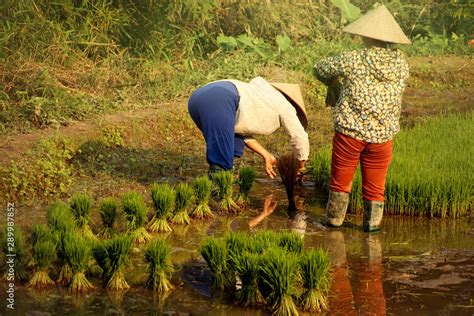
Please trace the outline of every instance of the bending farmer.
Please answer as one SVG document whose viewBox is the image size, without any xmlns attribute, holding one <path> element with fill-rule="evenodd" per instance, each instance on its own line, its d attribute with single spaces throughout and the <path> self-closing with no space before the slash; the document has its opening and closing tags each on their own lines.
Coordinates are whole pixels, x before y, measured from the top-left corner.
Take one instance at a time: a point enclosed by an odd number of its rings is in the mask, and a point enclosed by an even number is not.
<svg viewBox="0 0 474 316">
<path fill-rule="evenodd" d="M 329 86 L 337 85 L 338 80 L 342 78 L 342 88 L 333 110 L 333 117 L 335 132 L 333 139 L 330 188 L 329 199 L 327 205 L 327 225 L 337 227 L 343 223 L 348 205 L 354 173 L 359 162 L 361 163 L 364 206 L 363 219 L 363 229 L 368 232 L 378 230 L 383 215 L 385 179 L 392 156 L 392 139 L 399 130 L 399 121 L 402 96 L 409 73 L 406 59 L 400 51 L 389 47 L 390 43 L 410 44 L 410 41 L 385 6 L 381 5 L 346 27 L 343 31 L 361 36 L 367 48 L 344 53 L 322 60 L 315 65 L 316 77 Z"/>
<path fill-rule="evenodd" d="M 300 168 L 304 168 L 309 152 L 308 136 L 305 131 L 307 120 L 303 99 L 299 86 L 295 84 L 275 83 L 270 83 L 260 77 L 256 77 L 248 83 L 237 80 L 225 80 L 209 83 L 195 91 L 189 99 L 188 108 L 191 117 L 204 136 L 206 143 L 206 155 L 210 174 L 222 170 L 232 170 L 234 162 L 234 157 L 242 156 L 245 145 L 264 159 L 266 172 L 271 179 L 276 175 L 272 167 L 277 163 L 275 157 L 270 153 L 251 136 L 256 135 L 269 135 L 282 126 L 290 137 L 290 143 L 300 161 Z"/>
</svg>

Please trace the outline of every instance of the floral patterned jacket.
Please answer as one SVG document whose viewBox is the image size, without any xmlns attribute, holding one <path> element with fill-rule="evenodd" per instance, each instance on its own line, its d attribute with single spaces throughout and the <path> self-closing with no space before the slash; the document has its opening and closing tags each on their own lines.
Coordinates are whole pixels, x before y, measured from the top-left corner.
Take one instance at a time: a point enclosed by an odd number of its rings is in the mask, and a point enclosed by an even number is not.
<svg viewBox="0 0 474 316">
<path fill-rule="evenodd" d="M 316 76 L 328 85 L 333 79 L 342 78 L 342 90 L 333 112 L 334 127 L 336 131 L 359 140 L 371 143 L 383 143 L 392 139 L 399 130 L 399 120 L 401 109 L 402 94 L 405 88 L 409 73 L 408 64 L 402 52 L 398 50 L 375 47 L 352 51 L 319 61 L 315 66 Z"/>
</svg>

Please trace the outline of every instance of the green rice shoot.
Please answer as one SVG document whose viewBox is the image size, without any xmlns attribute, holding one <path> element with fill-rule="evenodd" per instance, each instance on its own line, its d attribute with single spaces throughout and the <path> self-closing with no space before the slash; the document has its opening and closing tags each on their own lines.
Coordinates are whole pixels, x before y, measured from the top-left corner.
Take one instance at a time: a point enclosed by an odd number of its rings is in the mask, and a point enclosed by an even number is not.
<svg viewBox="0 0 474 316">
<path fill-rule="evenodd" d="M 130 288 L 130 287 L 125 278 L 125 269 L 129 259 L 128 257 L 134 237 L 128 234 L 123 235 L 118 235 L 109 240 L 106 240 L 99 243 L 93 248 L 93 255 L 97 263 L 102 269 L 103 273 L 103 277 L 105 280 L 105 288 L 113 290 L 124 290 Z"/>
<path fill-rule="evenodd" d="M 163 239 L 157 239 L 149 245 L 145 252 L 145 260 L 148 264 L 149 276 L 145 287 L 153 290 L 161 295 L 169 291 L 173 288 L 170 279 L 173 269 L 170 258 L 171 248 Z"/>
<path fill-rule="evenodd" d="M 209 238 L 204 241 L 200 248 L 200 252 L 202 256 L 207 263 L 212 275 L 211 288 L 216 294 L 232 285 L 234 281 L 229 278 L 228 263 L 228 251 L 226 243 L 223 239 Z"/>
<path fill-rule="evenodd" d="M 32 254 L 34 266 L 34 273 L 28 283 L 28 287 L 39 288 L 45 288 L 54 285 L 54 281 L 50 278 L 49 274 L 49 270 L 56 256 L 56 239 L 52 233 L 41 228 L 41 233 L 32 236 L 32 241 L 34 238 L 35 242 L 32 248 Z"/>
<path fill-rule="evenodd" d="M 279 234 L 279 247 L 287 251 L 287 252 L 291 252 L 296 254 L 300 254 L 303 253 L 304 249 L 304 240 L 301 235 L 300 235 L 295 232 L 291 231 L 286 231 L 288 232 L 283 232 Z"/>
<path fill-rule="evenodd" d="M 111 238 L 115 235 L 116 231 L 115 231 L 114 227 L 117 221 L 118 216 L 118 212 L 119 202 L 114 197 L 109 197 L 102 200 L 100 204 L 99 211 L 101 217 L 102 223 L 102 229 L 99 234 L 102 237 L 107 239 Z"/>
<path fill-rule="evenodd" d="M 72 197 L 70 203 L 70 207 L 76 221 L 78 227 L 81 232 L 86 238 L 95 239 L 96 237 L 93 232 L 89 225 L 89 221 L 91 209 L 94 202 L 92 198 L 85 194 L 77 194 Z"/>
<path fill-rule="evenodd" d="M 239 193 L 237 197 L 236 202 L 242 207 L 247 207 L 250 203 L 249 193 L 253 186 L 256 176 L 256 169 L 253 167 L 243 167 L 239 169 L 239 176 L 237 182 L 239 186 Z"/>
<path fill-rule="evenodd" d="M 91 256 L 92 248 L 91 241 L 75 232 L 69 232 L 64 237 L 63 243 L 64 245 L 64 253 L 66 260 L 72 271 L 72 277 L 68 286 L 71 291 L 76 292 L 86 292 L 92 290 L 94 287 L 86 277 L 85 273 L 86 273 L 88 261 Z"/>
<path fill-rule="evenodd" d="M 212 181 L 214 185 L 216 194 L 219 201 L 219 208 L 223 211 L 229 213 L 236 213 L 240 211 L 240 207 L 237 205 L 232 196 L 233 194 L 233 175 L 231 171 L 220 171 L 212 175 Z"/>
<path fill-rule="evenodd" d="M 128 231 L 132 236 L 134 242 L 141 243 L 145 243 L 151 240 L 152 236 L 148 233 L 144 226 L 147 218 L 147 213 L 148 213 L 146 204 L 142 195 L 133 191 L 125 193 L 122 199 L 123 210 L 124 212 Z"/>
<path fill-rule="evenodd" d="M 155 213 L 149 225 L 149 230 L 152 232 L 168 232 L 173 231 L 168 222 L 173 212 L 175 205 L 176 194 L 172 187 L 167 184 L 156 184 L 156 183 L 151 186 L 151 195 Z"/>
<path fill-rule="evenodd" d="M 474 148 L 471 135 L 474 134 L 474 127 L 473 111 L 465 115 L 454 115 L 432 118 L 425 123 L 408 130 L 402 130 L 394 139 L 393 158 L 387 176 L 385 194 L 385 214 L 399 215 L 441 217 L 459 217 L 467 215 L 472 206 L 474 173 L 467 170 L 472 170 L 472 158 L 474 154 Z M 330 179 L 330 169 L 331 149 L 327 147 L 312 153 L 310 170 L 316 183 L 327 189 Z M 354 177 L 350 204 L 350 209 L 354 212 L 359 212 L 362 208 L 362 190 L 360 169 Z"/>
<path fill-rule="evenodd" d="M 172 219 L 172 223 L 177 224 L 188 225 L 190 222 L 188 211 L 190 207 L 193 202 L 193 198 L 194 194 L 192 187 L 185 183 L 180 183 L 175 187 L 176 195 L 176 199 L 175 212 Z"/>
<path fill-rule="evenodd" d="M 20 227 L 16 226 L 4 226 L 0 231 L 0 241 L 2 244 L 2 248 L 5 255 L 9 255 L 14 254 L 13 261 L 14 259 L 14 275 L 15 279 L 22 281 L 27 279 L 28 275 L 26 270 L 27 252 L 23 232 Z M 5 259 L 5 263 L 2 267 L 2 271 L 4 271 L 4 279 L 7 280 L 7 276 L 9 272 L 8 267 L 6 260 Z"/>
<path fill-rule="evenodd" d="M 298 262 L 298 256 L 292 253 L 288 253 L 281 249 L 275 248 L 271 248 L 264 253 L 261 257 L 260 272 L 260 286 L 261 292 L 270 308 L 273 315 L 299 315 L 293 298 L 296 293 L 299 267 Z"/>
<path fill-rule="evenodd" d="M 300 299 L 301 306 L 304 310 L 320 312 L 322 310 L 326 310 L 329 308 L 328 295 L 330 284 L 329 274 L 330 262 L 330 258 L 327 252 L 321 249 L 315 249 L 317 250 L 312 250 L 306 253 L 300 258 L 301 276 L 304 291 Z"/>
<path fill-rule="evenodd" d="M 196 206 L 192 212 L 191 216 L 196 219 L 210 219 L 214 217 L 209 205 L 212 187 L 212 183 L 207 176 L 200 176 L 195 179 L 193 183 L 193 187 L 196 200 Z"/>
<path fill-rule="evenodd" d="M 234 252 L 230 255 L 233 269 L 241 282 L 241 287 L 235 294 L 238 303 L 245 307 L 252 306 L 256 306 L 264 301 L 258 285 L 258 280 L 260 272 L 260 265 L 261 263 L 260 254 L 245 251 L 243 252 Z"/>
</svg>

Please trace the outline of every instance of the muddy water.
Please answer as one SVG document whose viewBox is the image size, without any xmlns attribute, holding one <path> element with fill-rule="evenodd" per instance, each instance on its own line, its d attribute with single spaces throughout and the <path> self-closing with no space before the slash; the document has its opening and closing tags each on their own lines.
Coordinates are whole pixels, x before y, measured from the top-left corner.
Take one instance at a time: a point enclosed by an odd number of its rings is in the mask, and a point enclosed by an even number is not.
<svg viewBox="0 0 474 316">
<path fill-rule="evenodd" d="M 323 247 L 329 250 L 333 264 L 329 314 L 352 315 L 474 315 L 474 232 L 472 223 L 467 220 L 435 220 L 392 217 L 384 218 L 382 232 L 370 235 L 361 232 L 359 226 L 362 218 L 349 217 L 349 224 L 340 229 L 326 229 L 319 224 L 324 212 L 322 205 L 325 201 L 307 187 L 301 200 L 305 210 L 295 214 L 286 214 L 287 203 L 283 191 L 273 183 L 260 180 L 252 195 L 255 208 L 236 217 L 218 216 L 215 220 L 179 228 L 164 237 L 173 247 L 172 259 L 176 269 L 173 279 L 176 289 L 165 299 L 156 298 L 148 291 L 141 289 L 146 277 L 145 267 L 142 262 L 143 249 L 135 248 L 127 279 L 132 286 L 130 290 L 120 293 L 97 290 L 90 294 L 75 296 L 60 288 L 47 291 L 32 291 L 18 284 L 15 293 L 15 312 L 5 312 L 5 283 L 1 283 L 0 314 L 29 315 L 162 315 L 268 315 L 266 311 L 254 309 L 243 309 L 212 297 L 208 287 L 210 277 L 197 250 L 202 239 L 210 235 L 221 235 L 229 231 L 248 231 L 264 229 L 285 230 L 294 230 L 304 235 L 306 247 Z M 271 193 L 278 204 L 272 214 L 262 216 L 263 199 Z"/>
</svg>

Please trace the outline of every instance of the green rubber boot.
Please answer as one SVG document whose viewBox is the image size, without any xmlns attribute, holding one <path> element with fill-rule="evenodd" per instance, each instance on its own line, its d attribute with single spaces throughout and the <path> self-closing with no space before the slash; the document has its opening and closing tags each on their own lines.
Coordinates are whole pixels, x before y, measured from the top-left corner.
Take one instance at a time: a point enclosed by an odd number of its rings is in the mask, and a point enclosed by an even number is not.
<svg viewBox="0 0 474 316">
<path fill-rule="evenodd" d="M 333 227 L 337 227 L 341 226 L 344 220 L 347 210 L 349 202 L 349 193 L 343 192 L 338 192 L 330 191 L 327 205 L 326 210 L 327 213 L 325 222 L 326 226 Z"/>
<path fill-rule="evenodd" d="M 380 230 L 380 225 L 383 215 L 384 201 L 372 201 L 364 200 L 363 225 L 363 232 L 375 232 Z"/>
</svg>

